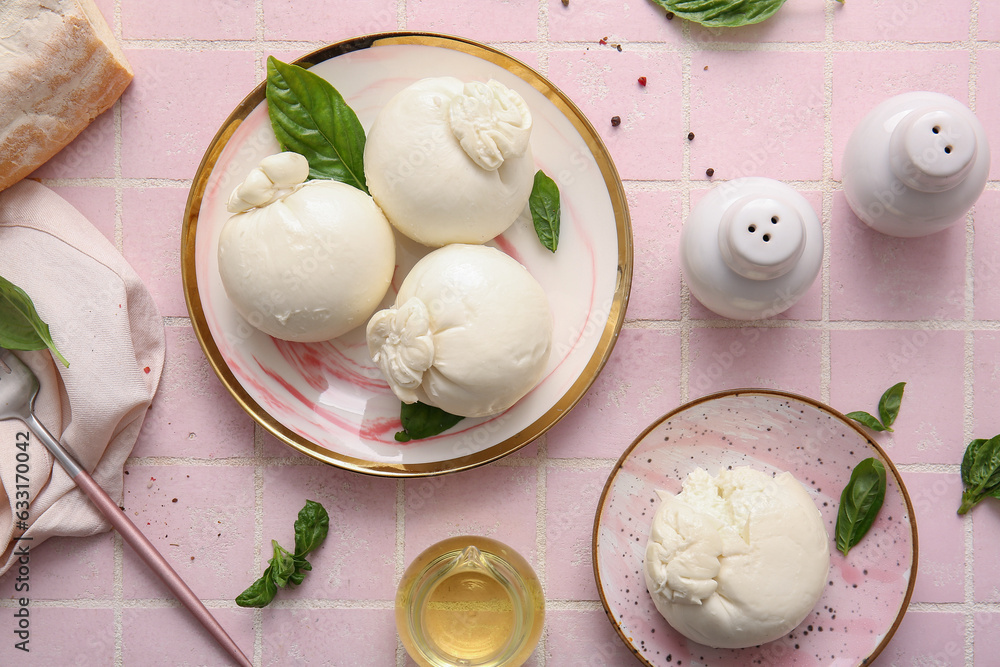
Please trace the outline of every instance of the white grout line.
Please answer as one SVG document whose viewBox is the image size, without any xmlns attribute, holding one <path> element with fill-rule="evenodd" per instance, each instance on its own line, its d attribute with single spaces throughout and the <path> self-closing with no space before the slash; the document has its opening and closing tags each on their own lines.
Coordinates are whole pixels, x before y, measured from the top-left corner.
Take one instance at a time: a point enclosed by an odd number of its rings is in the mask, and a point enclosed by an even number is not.
<svg viewBox="0 0 1000 667">
<path fill-rule="evenodd" d="M 404 479 L 397 479 L 396 484 L 396 501 L 395 506 L 396 510 L 395 525 L 395 559 L 394 580 L 398 587 L 406 567 L 405 552 L 405 483 Z M 396 660 L 397 667 L 405 667 L 407 654 L 400 638 L 397 635 Z"/>
<path fill-rule="evenodd" d="M 836 184 L 833 177 L 833 132 L 832 128 L 834 83 L 833 76 L 835 52 L 833 47 L 834 41 L 834 5 L 828 2 L 825 7 L 823 51 L 824 59 L 823 86 L 824 90 L 823 101 L 824 122 L 823 135 L 823 156 L 820 216 L 824 240 L 823 257 L 819 279 L 821 283 L 820 346 L 820 400 L 828 404 L 830 400 L 830 390 L 832 381 L 830 319 L 832 238 L 833 232 L 832 222 L 833 200 Z"/>
<path fill-rule="evenodd" d="M 690 346 L 692 323 L 690 312 L 692 296 L 682 275 L 680 291 L 680 335 L 679 339 L 680 371 L 678 379 L 680 400 L 682 404 L 690 400 L 689 390 L 691 369 Z M 694 132 L 695 136 L 693 141 L 697 141 L 699 132 L 692 124 L 690 101 L 691 97 L 691 81 L 692 57 L 695 47 L 690 40 L 690 24 L 685 21 L 682 27 L 683 40 L 681 52 L 682 125 L 679 132 Z M 687 220 L 691 210 L 691 200 L 690 193 L 692 188 L 691 169 L 691 154 L 692 142 L 685 138 L 683 146 L 682 168 L 680 182 L 682 193 L 681 199 L 682 223 Z M 706 188 L 710 182 L 705 182 Z"/>
<path fill-rule="evenodd" d="M 114 667 L 122 667 L 123 663 L 123 569 L 123 540 L 120 534 L 114 533 L 114 546 L 113 553 L 114 571 L 112 605 L 114 624 Z"/>
<path fill-rule="evenodd" d="M 964 318 L 966 322 L 964 384 L 963 445 L 971 440 L 974 420 L 974 378 L 975 362 L 974 333 L 967 328 L 974 322 L 974 296 L 975 280 L 973 208 L 966 217 L 966 280 Z M 963 520 L 965 557 L 964 578 L 965 624 L 965 667 L 974 667 L 975 614 L 971 607 L 974 602 L 974 574 L 975 566 L 974 531 L 972 517 L 967 515 Z M 971 0 L 968 49 L 969 53 L 969 107 L 975 113 L 978 78 L 977 40 L 979 0 Z"/>
<path fill-rule="evenodd" d="M 264 432 L 262 426 L 254 424 L 254 457 L 255 463 L 253 467 L 254 475 L 254 529 L 253 546 L 254 552 L 253 563 L 254 573 L 262 572 L 264 568 L 263 548 L 263 526 L 264 464 L 263 460 Z M 263 659 L 263 613 L 261 609 L 255 609 L 253 615 L 254 644 L 252 660 L 256 660 L 259 665 Z"/>
</svg>

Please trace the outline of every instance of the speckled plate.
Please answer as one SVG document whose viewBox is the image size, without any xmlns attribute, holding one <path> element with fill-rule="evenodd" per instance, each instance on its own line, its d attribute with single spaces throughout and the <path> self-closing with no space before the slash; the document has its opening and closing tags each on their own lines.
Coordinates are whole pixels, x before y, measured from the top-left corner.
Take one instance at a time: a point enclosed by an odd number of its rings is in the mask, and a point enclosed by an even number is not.
<svg viewBox="0 0 1000 667">
<path fill-rule="evenodd" d="M 593 536 L 593 563 L 602 603 L 620 637 L 645 665 L 660 667 L 670 665 L 726 667 L 744 667 L 748 665 L 845 667 L 870 663 L 888 643 L 906 611 L 916 578 L 917 535 L 912 506 L 899 474 L 880 447 L 843 415 L 814 400 L 777 391 L 750 389 L 713 394 L 684 405 L 652 424 L 624 453 L 607 481 L 598 507 Z M 712 649 L 691 641 L 674 631 L 657 611 L 645 587 L 642 567 L 651 521 L 658 504 L 656 488 L 679 493 L 682 480 L 697 466 L 714 474 L 729 466 L 749 466 L 765 472 L 789 471 L 808 488 L 829 528 L 831 559 L 829 584 L 812 613 L 787 636 L 759 647 L 743 649 Z M 840 494 L 857 463 L 872 455 L 886 464 L 888 486 L 882 510 L 868 535 L 844 557 L 835 547 L 833 537 Z"/>
<path fill-rule="evenodd" d="M 381 108 L 398 91 L 422 77 L 448 75 L 464 80 L 497 80 L 521 93 L 534 116 L 531 143 L 536 166 L 551 176 L 561 188 L 562 226 L 558 251 L 550 254 L 538 241 L 527 213 L 492 243 L 525 265 L 547 292 L 553 312 L 553 352 L 541 384 L 509 410 L 493 418 L 467 419 L 442 436 L 401 444 L 392 437 L 399 429 L 399 403 L 369 358 L 362 327 L 334 340 L 314 345 L 275 340 L 250 326 L 231 306 L 218 275 L 217 244 L 221 228 L 229 216 L 225 206 L 230 193 L 262 158 L 280 150 L 268 120 L 263 83 L 255 89 L 227 119 L 207 150 L 192 183 L 182 235 L 182 278 L 192 324 L 210 364 L 233 396 L 255 420 L 284 443 L 323 462 L 356 471 L 388 476 L 419 476 L 466 469 L 509 454 L 546 431 L 578 402 L 605 364 L 624 318 L 631 278 L 632 256 L 631 231 L 624 191 L 606 148 L 585 116 L 562 92 L 533 70 L 507 54 L 469 40 L 425 33 L 389 33 L 359 37 L 326 47 L 295 61 L 333 83 L 368 129 Z M 397 236 L 397 270 L 392 284 L 397 287 L 408 270 L 428 249 Z M 412 168 L 420 167 L 424 156 L 417 153 L 403 157 Z M 382 306 L 390 305 L 396 296 L 391 289 Z"/>
</svg>

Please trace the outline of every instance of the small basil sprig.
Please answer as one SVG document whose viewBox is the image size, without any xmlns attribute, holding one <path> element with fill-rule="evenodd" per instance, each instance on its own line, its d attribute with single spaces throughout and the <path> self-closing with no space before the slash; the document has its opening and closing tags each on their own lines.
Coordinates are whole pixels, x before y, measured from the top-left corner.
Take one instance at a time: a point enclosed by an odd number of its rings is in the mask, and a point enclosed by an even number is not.
<svg viewBox="0 0 1000 667">
<path fill-rule="evenodd" d="M 974 506 L 986 497 L 1000 498 L 1000 434 L 990 439 L 976 439 L 970 442 L 965 452 L 961 466 L 961 476 L 964 487 L 958 514 L 963 515 L 969 511 Z"/>
<path fill-rule="evenodd" d="M 847 556 L 849 550 L 858 543 L 871 527 L 883 503 L 886 489 L 886 472 L 883 464 L 878 459 L 866 458 L 855 467 L 848 483 L 842 491 L 835 531 L 837 549 Z"/>
<path fill-rule="evenodd" d="M 556 251 L 558 244 L 560 229 L 560 192 L 554 181 L 539 169 L 535 175 L 532 189 L 529 199 L 529 205 L 536 234 L 543 245 L 552 252 Z"/>
<path fill-rule="evenodd" d="M 880 398 L 878 409 L 880 419 L 864 411 L 849 412 L 846 416 L 877 432 L 888 431 L 894 431 L 891 427 L 898 416 L 906 382 L 900 382 L 887 389 Z"/>
<path fill-rule="evenodd" d="M 30 297 L 21 289 L 0 275 L 0 346 L 8 349 L 28 351 L 48 348 L 55 357 L 67 368 L 70 364 L 57 349 L 51 336 L 48 325 L 40 318 Z"/>
<path fill-rule="evenodd" d="M 363 156 L 366 139 L 363 128 L 355 113 L 331 84 L 321 77 L 297 65 L 284 63 L 269 55 L 267 62 L 266 96 L 271 124 L 277 138 L 283 149 L 299 153 L 307 158 L 310 168 L 310 178 L 335 180 L 349 184 L 368 193 L 363 165 Z"/>
<path fill-rule="evenodd" d="M 769 18 L 784 4 L 785 0 L 653 0 L 657 4 L 679 17 L 710 27 L 735 27 L 757 23 Z"/>
<path fill-rule="evenodd" d="M 270 603 L 276 595 L 278 587 L 283 588 L 290 583 L 296 585 L 301 584 L 307 571 L 311 571 L 312 567 L 305 557 L 320 545 L 326 537 L 329 529 L 329 516 L 324 507 L 315 501 L 307 500 L 294 523 L 295 543 L 295 553 L 290 553 L 275 540 L 272 540 L 272 557 L 262 576 L 253 583 L 234 600 L 241 607 L 263 607 Z"/>
<path fill-rule="evenodd" d="M 418 401 L 412 404 L 402 403 L 400 416 L 403 430 L 394 435 L 395 441 L 402 442 L 430 437 L 441 433 L 452 427 L 464 419 L 464 417 L 454 415 L 436 407 Z"/>
</svg>

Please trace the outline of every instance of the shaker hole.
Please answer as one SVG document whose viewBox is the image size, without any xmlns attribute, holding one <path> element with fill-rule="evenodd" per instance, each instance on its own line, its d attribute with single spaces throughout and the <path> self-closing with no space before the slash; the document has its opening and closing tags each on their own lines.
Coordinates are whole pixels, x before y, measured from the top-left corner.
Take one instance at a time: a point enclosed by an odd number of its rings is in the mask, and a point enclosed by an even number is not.
<svg viewBox="0 0 1000 667">
<path fill-rule="evenodd" d="M 771 238 L 769 234 L 764 234 L 762 238 L 764 242 L 768 242 L 770 239 Z"/>
<path fill-rule="evenodd" d="M 754 233 L 756 230 L 756 226 L 753 224 L 752 224 L 748 226 L 748 231 L 752 233 Z"/>
<path fill-rule="evenodd" d="M 944 148 L 944 152 L 949 155 L 952 151 L 953 146 L 949 145 Z"/>
<path fill-rule="evenodd" d="M 940 126 L 935 126 L 932 128 L 932 132 L 935 134 L 939 134 L 940 132 Z"/>
<path fill-rule="evenodd" d="M 777 224 L 779 220 L 778 216 L 772 216 L 770 220 L 772 224 Z"/>
</svg>

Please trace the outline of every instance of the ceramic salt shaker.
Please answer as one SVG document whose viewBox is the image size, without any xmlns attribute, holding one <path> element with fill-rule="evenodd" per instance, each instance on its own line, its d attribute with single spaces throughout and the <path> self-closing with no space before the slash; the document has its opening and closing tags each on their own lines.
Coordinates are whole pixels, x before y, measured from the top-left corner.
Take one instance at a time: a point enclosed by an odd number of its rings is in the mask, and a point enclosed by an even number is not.
<svg viewBox="0 0 1000 667">
<path fill-rule="evenodd" d="M 983 126 L 965 105 L 946 95 L 932 92 L 912 92 L 892 97 L 876 107 L 857 126 L 849 140 L 843 161 L 843 186 L 849 206 L 861 220 L 877 231 L 897 237 L 917 237 L 941 231 L 964 217 L 983 191 L 988 177 L 990 153 Z"/>
<path fill-rule="evenodd" d="M 819 219 L 807 201 L 796 191 L 782 182 L 762 177 L 746 177 L 720 184 L 707 193 L 692 210 L 682 230 L 681 239 L 682 270 L 692 295 L 708 308 L 721 316 L 743 320 L 762 319 L 781 313 L 795 303 L 811 286 L 820 270 L 823 252 L 823 233 Z"/>
</svg>

